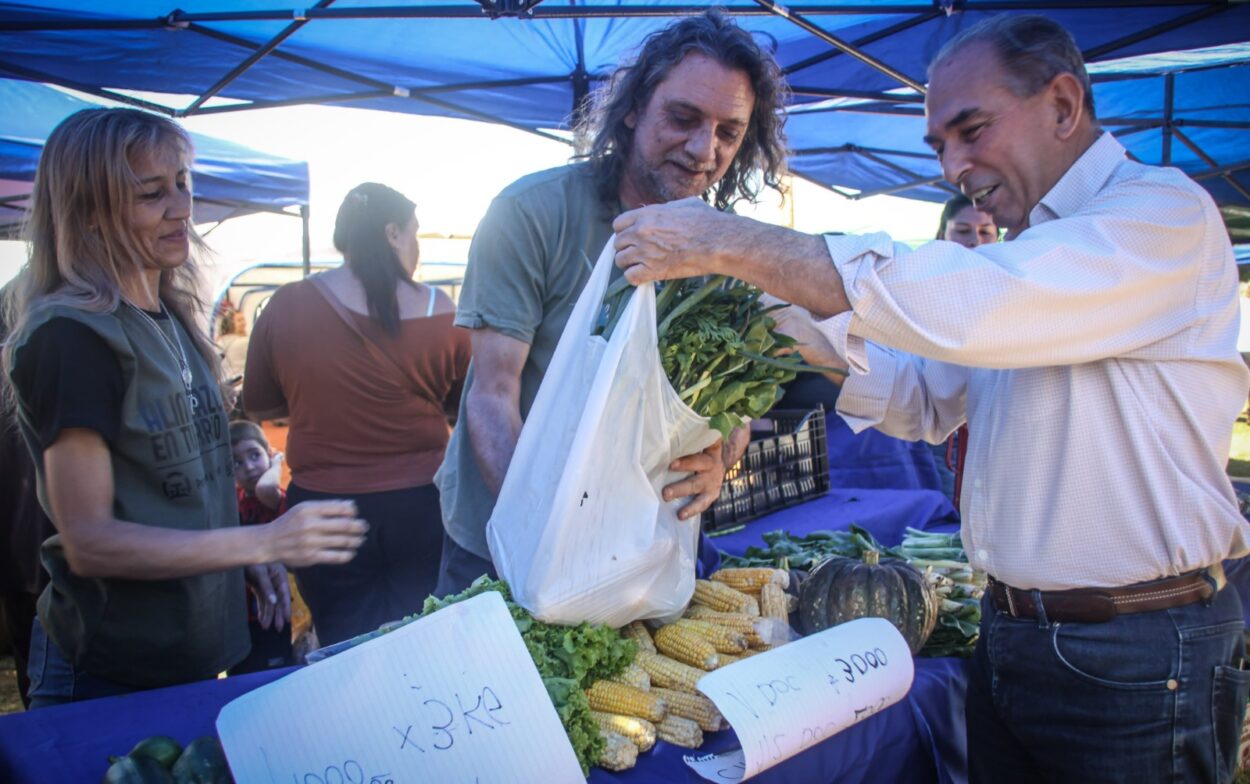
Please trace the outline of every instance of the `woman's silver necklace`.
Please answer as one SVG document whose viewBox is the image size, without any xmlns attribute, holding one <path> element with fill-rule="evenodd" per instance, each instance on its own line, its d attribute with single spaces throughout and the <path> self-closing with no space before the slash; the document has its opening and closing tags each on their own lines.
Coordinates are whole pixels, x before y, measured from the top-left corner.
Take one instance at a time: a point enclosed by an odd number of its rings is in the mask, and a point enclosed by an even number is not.
<svg viewBox="0 0 1250 784">
<path fill-rule="evenodd" d="M 198 407 L 198 400 L 193 391 L 193 375 L 176 326 L 172 323 L 173 319 L 162 302 L 158 302 L 161 312 L 169 322 L 174 334 L 172 338 L 147 312 L 130 301 L 126 300 L 127 304 L 159 334 L 171 355 L 179 366 L 180 374 L 188 400 L 193 411 Z"/>
</svg>

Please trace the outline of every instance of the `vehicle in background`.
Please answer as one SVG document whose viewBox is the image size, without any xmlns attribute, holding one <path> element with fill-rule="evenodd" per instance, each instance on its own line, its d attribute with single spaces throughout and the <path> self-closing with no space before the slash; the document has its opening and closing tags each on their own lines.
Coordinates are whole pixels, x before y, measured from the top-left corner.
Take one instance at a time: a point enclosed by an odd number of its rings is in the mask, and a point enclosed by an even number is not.
<svg viewBox="0 0 1250 784">
<path fill-rule="evenodd" d="M 255 263 L 240 271 L 215 293 L 211 314 L 221 314 L 223 303 L 227 302 L 244 314 L 249 335 L 257 318 L 275 291 L 284 284 L 300 280 L 303 275 L 303 263 L 299 261 L 272 261 Z M 417 278 L 420 282 L 440 288 L 457 302 L 465 268 L 465 263 L 428 261 L 422 260 L 417 272 Z M 311 262 L 311 270 L 314 274 L 341 266 L 342 260 Z M 217 337 L 218 319 L 211 320 L 212 337 Z"/>
</svg>

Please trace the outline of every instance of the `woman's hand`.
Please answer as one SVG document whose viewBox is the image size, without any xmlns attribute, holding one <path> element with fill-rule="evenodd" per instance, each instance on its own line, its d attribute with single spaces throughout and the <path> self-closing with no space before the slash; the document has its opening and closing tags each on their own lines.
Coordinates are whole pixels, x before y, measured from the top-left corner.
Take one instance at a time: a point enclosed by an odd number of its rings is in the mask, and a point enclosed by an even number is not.
<svg viewBox="0 0 1250 784">
<path fill-rule="evenodd" d="M 357 518 L 355 504 L 349 500 L 329 500 L 325 501 L 309 501 L 297 505 L 271 523 L 257 528 L 265 533 L 265 561 L 280 562 L 289 566 L 302 567 L 323 564 L 342 564 L 351 561 L 362 544 L 368 529 L 368 522 Z"/>
<path fill-rule="evenodd" d="M 250 566 L 245 569 L 245 575 L 258 600 L 258 621 L 263 629 L 274 628 L 281 632 L 291 621 L 291 597 L 285 567 L 279 563 L 270 563 Z"/>
</svg>

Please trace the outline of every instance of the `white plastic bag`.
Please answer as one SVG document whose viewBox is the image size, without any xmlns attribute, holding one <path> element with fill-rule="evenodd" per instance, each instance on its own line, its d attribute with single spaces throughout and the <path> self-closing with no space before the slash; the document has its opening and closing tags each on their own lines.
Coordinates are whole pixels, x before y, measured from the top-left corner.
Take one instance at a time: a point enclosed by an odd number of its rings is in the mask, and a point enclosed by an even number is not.
<svg viewBox="0 0 1250 784">
<path fill-rule="evenodd" d="M 659 361 L 654 286 L 636 288 L 609 341 L 591 334 L 602 304 L 615 258 L 611 239 L 604 249 L 570 317 L 523 428 L 487 530 L 492 559 L 501 578 L 508 582 L 516 600 L 539 619 L 556 623 L 592 622 L 620 626 L 636 619 L 672 616 L 686 606 L 693 592 L 700 519 L 678 521 L 677 512 L 688 499 L 663 502 L 661 488 L 682 477 L 667 469 L 672 460 L 704 450 L 719 438 L 704 419 L 683 403 L 668 381 Z"/>
</svg>

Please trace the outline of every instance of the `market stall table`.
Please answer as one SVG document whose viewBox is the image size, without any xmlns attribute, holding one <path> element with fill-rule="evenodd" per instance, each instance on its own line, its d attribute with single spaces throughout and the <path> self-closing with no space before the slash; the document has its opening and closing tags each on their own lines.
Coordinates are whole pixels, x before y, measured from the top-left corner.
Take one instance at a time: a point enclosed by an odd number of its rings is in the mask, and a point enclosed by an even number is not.
<svg viewBox="0 0 1250 784">
<path fill-rule="evenodd" d="M 221 708 L 232 699 L 291 672 L 289 668 L 139 693 L 0 717 L 0 781 L 16 784 L 96 784 L 108 766 L 107 756 L 127 752 L 139 739 L 156 734 L 169 735 L 184 743 L 204 735 L 215 734 L 214 723 Z M 946 727 L 930 725 L 931 703 L 944 703 L 951 681 L 962 679 L 962 662 L 949 659 L 919 659 L 912 691 L 906 700 L 762 774 L 755 781 L 772 784 L 830 782 L 948 782 L 953 780 L 935 766 L 935 745 Z M 590 782 L 700 782 L 681 759 L 692 751 L 659 743 L 652 752 L 640 755 L 636 769 L 616 774 L 595 768 Z M 737 745 L 731 731 L 710 735 L 699 753 L 727 750 Z"/>
<path fill-rule="evenodd" d="M 184 742 L 215 732 L 214 723 L 220 708 L 236 697 L 284 675 L 291 670 L 275 670 L 0 717 L 0 781 L 22 784 L 98 782 L 107 766 L 107 756 L 123 753 L 145 736 L 164 733 Z M 773 783 L 852 782 L 963 782 L 963 697 L 966 678 L 963 660 L 917 658 L 915 681 L 907 699 L 769 770 L 754 780 Z M 943 496 L 930 491 L 867 490 L 834 490 L 829 495 L 749 523 L 743 530 L 712 540 L 724 552 L 741 553 L 749 544 L 762 544 L 761 533 L 781 528 L 799 536 L 811 530 L 844 528 L 852 522 L 868 528 L 885 544 L 895 544 L 908 524 L 918 528 L 949 527 L 955 518 Z M 595 768 L 591 782 L 700 782 L 681 758 L 692 751 L 659 743 L 654 750 L 641 756 L 635 770 L 615 774 Z M 737 746 L 731 731 L 710 735 L 699 753 L 723 751 Z"/>
</svg>

